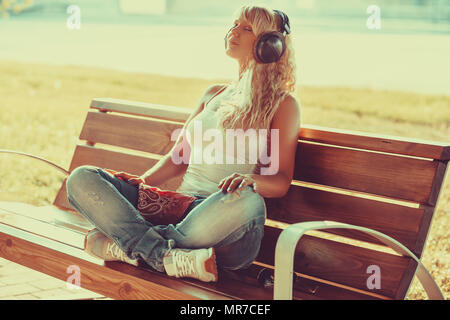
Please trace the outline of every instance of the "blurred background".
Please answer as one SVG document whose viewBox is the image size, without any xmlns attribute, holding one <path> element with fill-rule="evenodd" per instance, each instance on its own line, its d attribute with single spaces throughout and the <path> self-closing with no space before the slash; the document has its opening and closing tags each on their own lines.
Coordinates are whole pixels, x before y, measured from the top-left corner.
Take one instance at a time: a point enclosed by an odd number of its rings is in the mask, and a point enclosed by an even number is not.
<svg viewBox="0 0 450 320">
<path fill-rule="evenodd" d="M 225 54 L 223 37 L 232 25 L 232 14 L 241 5 L 249 1 L 229 0 L 0 0 L 0 149 L 18 150 L 46 158 L 68 169 L 91 99 L 101 97 L 107 97 L 194 108 L 206 88 L 215 83 L 225 83 L 237 77 L 238 65 Z M 298 87 L 296 95 L 301 104 L 301 124 L 306 124 L 427 140 L 450 142 L 450 0 L 260 0 L 255 3 L 263 3 L 287 13 L 290 19 L 296 58 Z M 51 205 L 65 177 L 49 168 L 26 158 L 0 154 L 0 201 L 19 201 L 39 205 Z M 422 260 L 446 296 L 450 296 L 450 227 L 450 179 L 448 172 Z M 23 276 L 10 277 L 18 266 L 0 261 L 0 298 L 29 299 L 63 295 L 57 284 L 36 285 Z M 408 299 L 422 299 L 426 297 L 415 280 Z"/>
<path fill-rule="evenodd" d="M 223 37 L 231 25 L 231 15 L 238 6 L 247 1 L 235 0 L 224 1 L 218 0 L 72 0 L 1 0 L 0 15 L 4 18 L 0 22 L 0 58 L 57 64 L 89 65 L 127 71 L 146 72 L 170 75 L 211 79 L 220 77 L 233 78 L 237 70 L 236 64 L 223 53 Z M 348 0 L 344 1 L 326 0 L 276 0 L 259 2 L 285 11 L 290 17 L 296 48 L 299 84 L 319 86 L 328 85 L 407 90 L 427 93 L 450 94 L 450 67 L 446 60 L 450 55 L 450 0 Z M 369 28 L 368 23 L 376 9 L 369 10 L 372 5 L 378 7 L 379 28 Z M 72 6 L 75 11 L 67 10 Z"/>
</svg>

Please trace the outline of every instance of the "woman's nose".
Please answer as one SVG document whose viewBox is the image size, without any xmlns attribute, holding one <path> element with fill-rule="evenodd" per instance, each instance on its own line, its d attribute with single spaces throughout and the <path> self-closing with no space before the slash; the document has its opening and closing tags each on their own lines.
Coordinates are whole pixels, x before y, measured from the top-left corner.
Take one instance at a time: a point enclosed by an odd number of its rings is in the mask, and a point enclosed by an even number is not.
<svg viewBox="0 0 450 320">
<path fill-rule="evenodd" d="M 237 27 L 235 27 L 231 29 L 230 34 L 231 36 L 238 37 L 239 35 L 239 33 Z"/>
</svg>

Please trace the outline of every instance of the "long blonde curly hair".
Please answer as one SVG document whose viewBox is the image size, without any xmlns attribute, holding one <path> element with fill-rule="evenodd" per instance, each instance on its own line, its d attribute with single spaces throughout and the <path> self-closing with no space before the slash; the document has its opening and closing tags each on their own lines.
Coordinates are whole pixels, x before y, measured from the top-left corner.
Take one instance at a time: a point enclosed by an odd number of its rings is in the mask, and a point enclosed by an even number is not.
<svg viewBox="0 0 450 320">
<path fill-rule="evenodd" d="M 218 109 L 219 115 L 219 123 L 223 128 L 232 129 L 242 128 L 244 131 L 250 128 L 257 129 L 265 129 L 269 132 L 272 119 L 281 101 L 289 94 L 296 90 L 296 66 L 291 34 L 286 34 L 285 40 L 286 50 L 279 61 L 265 64 L 257 63 L 253 57 L 249 58 L 240 72 L 239 79 L 231 82 L 227 89 L 231 97 Z M 261 33 L 273 31 L 280 31 L 282 22 L 280 17 L 271 9 L 263 5 L 244 5 L 234 12 L 234 16 L 246 21 L 251 27 L 257 38 Z"/>
</svg>

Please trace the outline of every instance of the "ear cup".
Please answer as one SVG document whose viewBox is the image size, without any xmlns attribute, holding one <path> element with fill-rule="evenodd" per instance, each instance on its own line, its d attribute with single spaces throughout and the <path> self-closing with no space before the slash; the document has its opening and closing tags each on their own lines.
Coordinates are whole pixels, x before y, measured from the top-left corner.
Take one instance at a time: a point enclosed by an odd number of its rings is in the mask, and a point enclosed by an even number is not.
<svg viewBox="0 0 450 320">
<path fill-rule="evenodd" d="M 273 10 L 281 19 L 281 32 L 276 31 L 264 33 L 259 36 L 255 42 L 255 45 L 253 49 L 253 54 L 256 61 L 263 64 L 268 63 L 277 62 L 282 56 L 286 50 L 285 35 L 291 33 L 289 19 L 287 15 L 283 12 L 279 10 Z"/>
<path fill-rule="evenodd" d="M 274 31 L 261 34 L 255 41 L 255 45 L 253 49 L 253 54 L 256 61 L 263 64 L 275 62 L 281 58 L 284 53 L 286 48 L 284 36 L 280 32 Z"/>
</svg>

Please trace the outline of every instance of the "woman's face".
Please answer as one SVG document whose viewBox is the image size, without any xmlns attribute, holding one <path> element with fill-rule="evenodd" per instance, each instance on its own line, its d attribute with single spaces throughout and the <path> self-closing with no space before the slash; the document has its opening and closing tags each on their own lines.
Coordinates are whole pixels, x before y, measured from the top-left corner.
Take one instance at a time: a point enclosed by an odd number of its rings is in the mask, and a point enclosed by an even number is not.
<svg viewBox="0 0 450 320">
<path fill-rule="evenodd" d="M 241 62 L 245 61 L 248 58 L 253 58 L 253 48 L 256 37 L 253 31 L 251 26 L 244 20 L 236 19 L 232 28 L 228 33 L 226 37 L 226 54 L 231 57 L 236 59 Z"/>
</svg>

